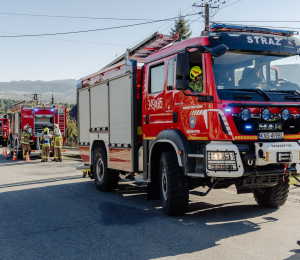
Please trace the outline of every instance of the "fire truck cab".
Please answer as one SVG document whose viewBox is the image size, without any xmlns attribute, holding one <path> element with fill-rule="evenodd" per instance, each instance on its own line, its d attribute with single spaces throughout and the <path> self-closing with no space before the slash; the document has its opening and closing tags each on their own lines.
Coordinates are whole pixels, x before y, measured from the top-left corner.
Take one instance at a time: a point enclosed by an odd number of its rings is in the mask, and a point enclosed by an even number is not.
<svg viewBox="0 0 300 260">
<path fill-rule="evenodd" d="M 9 115 L 7 114 L 1 114 L 0 117 L 0 145 L 5 146 L 7 146 L 9 140 L 10 128 L 10 124 Z"/>
<path fill-rule="evenodd" d="M 289 186 L 289 174 L 300 175 L 300 84 L 297 80 L 297 69 L 299 64 L 300 42 L 293 36 L 296 32 L 219 24 L 213 24 L 206 36 L 189 39 L 172 45 L 161 44 L 174 41 L 176 37 L 154 35 L 137 46 L 98 72 L 81 79 L 77 85 L 79 132 L 79 148 L 84 164 L 80 169 L 90 169 L 97 188 L 102 191 L 114 190 L 117 186 L 120 173 L 131 172 L 143 173 L 144 180 L 148 182 L 148 199 L 161 199 L 164 212 L 169 215 L 181 214 L 187 211 L 189 194 L 204 196 L 213 189 L 227 188 L 235 184 L 238 193 L 252 193 L 259 206 L 278 207 L 284 204 L 287 198 Z M 195 66 L 201 68 L 203 77 L 202 89 L 195 91 L 190 73 Z M 192 191 L 199 186 L 208 187 L 206 192 Z"/>
</svg>

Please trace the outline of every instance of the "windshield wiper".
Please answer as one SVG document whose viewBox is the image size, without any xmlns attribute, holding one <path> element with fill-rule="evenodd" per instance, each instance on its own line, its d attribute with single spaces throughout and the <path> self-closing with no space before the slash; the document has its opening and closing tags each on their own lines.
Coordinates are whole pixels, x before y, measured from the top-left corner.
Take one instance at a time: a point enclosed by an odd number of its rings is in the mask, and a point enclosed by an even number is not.
<svg viewBox="0 0 300 260">
<path fill-rule="evenodd" d="M 300 101 L 300 92 L 297 90 L 273 90 L 271 91 L 267 91 L 270 92 L 277 92 L 282 93 L 291 94 L 294 96 L 285 96 L 285 99 L 288 100 Z"/>
<path fill-rule="evenodd" d="M 264 96 L 268 101 L 272 99 L 271 98 L 267 93 L 260 89 L 223 89 L 225 90 L 234 91 L 238 91 L 253 92 L 258 93 Z"/>
</svg>

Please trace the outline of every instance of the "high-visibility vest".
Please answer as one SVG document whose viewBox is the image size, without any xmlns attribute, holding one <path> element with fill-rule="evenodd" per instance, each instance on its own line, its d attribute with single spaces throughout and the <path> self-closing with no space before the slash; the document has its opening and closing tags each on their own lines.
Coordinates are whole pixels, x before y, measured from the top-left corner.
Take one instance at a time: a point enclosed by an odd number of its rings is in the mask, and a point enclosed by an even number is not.
<svg viewBox="0 0 300 260">
<path fill-rule="evenodd" d="M 54 140 L 54 148 L 61 148 L 62 146 L 62 140 L 63 142 L 62 137 L 61 135 L 54 134 L 53 138 Z"/>
<path fill-rule="evenodd" d="M 28 144 L 29 144 L 30 138 L 32 135 L 33 134 L 30 134 L 25 131 L 24 130 L 21 134 L 21 143 L 25 145 Z"/>
</svg>

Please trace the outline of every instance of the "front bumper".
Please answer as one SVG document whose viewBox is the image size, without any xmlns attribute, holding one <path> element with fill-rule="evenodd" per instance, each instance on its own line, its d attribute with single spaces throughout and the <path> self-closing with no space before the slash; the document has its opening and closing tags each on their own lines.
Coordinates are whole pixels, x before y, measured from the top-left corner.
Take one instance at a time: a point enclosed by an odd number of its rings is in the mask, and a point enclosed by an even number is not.
<svg viewBox="0 0 300 260">
<path fill-rule="evenodd" d="M 287 163 L 288 169 L 285 173 L 300 174 L 300 145 L 296 142 L 258 142 L 254 143 L 254 147 L 250 150 L 246 152 L 240 151 L 237 145 L 236 145 L 231 142 L 219 142 L 213 141 L 206 146 L 206 158 L 207 156 L 208 151 L 225 152 L 234 152 L 236 161 L 236 169 L 231 171 L 225 171 L 211 170 L 208 165 L 210 162 L 206 159 L 206 174 L 210 177 L 216 177 L 235 178 L 243 176 L 256 175 L 272 175 L 283 174 L 283 168 Z M 252 158 L 250 160 L 244 158 Z M 247 157 L 247 154 L 252 155 Z M 226 164 L 226 161 L 222 163 Z"/>
</svg>

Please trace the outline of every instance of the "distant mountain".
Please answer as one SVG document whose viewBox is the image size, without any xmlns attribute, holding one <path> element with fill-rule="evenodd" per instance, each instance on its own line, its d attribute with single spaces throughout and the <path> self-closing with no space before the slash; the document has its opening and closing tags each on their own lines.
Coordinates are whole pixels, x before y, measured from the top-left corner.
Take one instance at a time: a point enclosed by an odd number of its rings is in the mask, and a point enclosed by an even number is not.
<svg viewBox="0 0 300 260">
<path fill-rule="evenodd" d="M 8 99 L 21 100 L 26 100 L 30 99 L 25 95 L 34 94 L 32 93 L 43 94 L 39 99 L 41 100 L 50 102 L 52 94 L 53 89 L 53 95 L 56 103 L 57 102 L 76 103 L 76 86 L 77 80 L 73 79 L 67 79 L 65 80 L 43 81 L 18 81 L 4 82 L 0 82 L 0 98 Z"/>
</svg>

